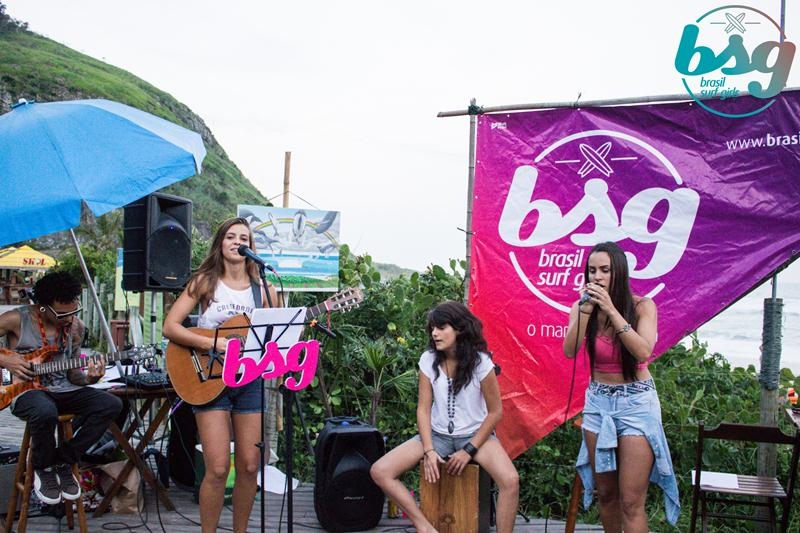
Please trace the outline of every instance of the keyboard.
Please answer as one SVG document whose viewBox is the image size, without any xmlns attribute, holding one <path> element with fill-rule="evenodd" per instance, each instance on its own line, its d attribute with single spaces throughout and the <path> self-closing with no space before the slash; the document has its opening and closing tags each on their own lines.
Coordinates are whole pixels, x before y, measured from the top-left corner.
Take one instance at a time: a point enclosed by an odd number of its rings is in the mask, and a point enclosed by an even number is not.
<svg viewBox="0 0 800 533">
<path fill-rule="evenodd" d="M 117 380 L 131 387 L 151 390 L 154 389 L 159 389 L 171 387 L 171 383 L 168 374 L 165 372 L 149 372 L 147 373 L 134 374 L 132 375 L 122 376 Z"/>
</svg>

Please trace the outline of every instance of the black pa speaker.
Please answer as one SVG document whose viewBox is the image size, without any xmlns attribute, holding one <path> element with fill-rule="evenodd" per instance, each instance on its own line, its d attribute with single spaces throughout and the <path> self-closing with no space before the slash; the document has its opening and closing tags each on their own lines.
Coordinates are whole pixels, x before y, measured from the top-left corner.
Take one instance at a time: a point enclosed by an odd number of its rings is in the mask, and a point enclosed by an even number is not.
<svg viewBox="0 0 800 533">
<path fill-rule="evenodd" d="M 183 289 L 191 274 L 191 245 L 192 201 L 184 198 L 160 193 L 154 193 L 124 206 L 123 261 L 122 289 L 126 290 L 139 291 L 158 291 Z"/>
<path fill-rule="evenodd" d="M 0 513 L 7 513 L 9 500 L 12 492 L 16 470 L 19 451 L 19 446 L 0 446 Z M 17 505 L 17 511 L 19 511 L 19 505 Z M 17 503 L 19 504 L 19 494 Z"/>
<path fill-rule="evenodd" d="M 314 498 L 315 511 L 320 525 L 329 532 L 363 531 L 373 529 L 381 519 L 384 503 L 384 494 L 370 477 L 370 466 L 384 454 L 384 442 L 381 433 L 375 428 L 353 417 L 337 417 L 328 419 L 318 437 L 315 452 L 315 475 Z"/>
<path fill-rule="evenodd" d="M 167 457 L 170 476 L 177 484 L 190 488 L 195 486 L 196 477 L 195 448 L 198 442 L 196 421 L 190 405 L 184 402 L 172 413 L 169 423 L 170 432 L 168 440 Z"/>
</svg>

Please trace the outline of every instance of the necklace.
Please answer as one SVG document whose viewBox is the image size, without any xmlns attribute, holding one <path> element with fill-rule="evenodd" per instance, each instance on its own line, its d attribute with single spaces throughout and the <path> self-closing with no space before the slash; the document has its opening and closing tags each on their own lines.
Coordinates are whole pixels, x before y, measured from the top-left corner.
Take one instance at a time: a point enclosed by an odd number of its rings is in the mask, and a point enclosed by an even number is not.
<svg viewBox="0 0 800 533">
<path fill-rule="evenodd" d="M 451 434 L 454 432 L 455 401 L 455 397 L 453 385 L 453 380 L 448 373 L 447 378 L 448 383 L 447 404 L 447 413 L 449 421 L 448 424 L 448 433 Z M 449 372 L 449 367 L 446 360 L 445 362 L 446 368 Z"/>
</svg>

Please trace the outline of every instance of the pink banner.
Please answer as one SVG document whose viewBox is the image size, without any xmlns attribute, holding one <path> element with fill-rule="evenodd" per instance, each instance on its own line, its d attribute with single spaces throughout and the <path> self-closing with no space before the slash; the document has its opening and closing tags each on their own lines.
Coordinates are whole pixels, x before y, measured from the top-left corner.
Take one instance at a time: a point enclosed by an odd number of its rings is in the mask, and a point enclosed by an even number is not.
<svg viewBox="0 0 800 533">
<path fill-rule="evenodd" d="M 627 253 L 634 293 L 654 298 L 659 311 L 659 338 L 655 351 L 659 355 L 725 308 L 798 253 L 800 242 L 800 91 L 783 92 L 766 111 L 746 119 L 732 119 L 709 114 L 692 103 L 683 103 L 483 115 L 479 118 L 474 201 L 470 304 L 484 322 L 489 345 L 502 369 L 500 380 L 505 414 L 497 433 L 512 457 L 521 453 L 581 409 L 588 378 L 588 358 L 579 354 L 572 394 L 573 362 L 563 356 L 562 345 L 570 305 L 577 299 L 587 252 L 598 241 L 617 241 Z M 744 96 L 725 102 L 731 113 L 752 103 Z"/>
</svg>

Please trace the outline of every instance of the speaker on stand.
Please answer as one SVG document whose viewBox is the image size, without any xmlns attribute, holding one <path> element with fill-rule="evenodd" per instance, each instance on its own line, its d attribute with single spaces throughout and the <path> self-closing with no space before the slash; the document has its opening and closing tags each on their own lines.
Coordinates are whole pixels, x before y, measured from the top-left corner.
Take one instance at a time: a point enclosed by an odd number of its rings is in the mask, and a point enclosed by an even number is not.
<svg viewBox="0 0 800 533">
<path fill-rule="evenodd" d="M 186 198 L 160 193 L 154 193 L 124 206 L 123 253 L 123 266 L 122 289 L 133 291 L 172 291 L 182 289 L 190 278 L 191 272 L 191 248 L 192 202 Z"/>
<path fill-rule="evenodd" d="M 377 429 L 353 417 L 335 417 L 328 419 L 318 437 L 315 452 L 315 475 L 314 498 L 315 511 L 320 525 L 328 531 L 337 532 L 364 531 L 374 528 L 381 519 L 385 500 L 383 492 L 372 480 L 370 474 L 371 465 L 385 453 L 383 436 Z"/>
</svg>

